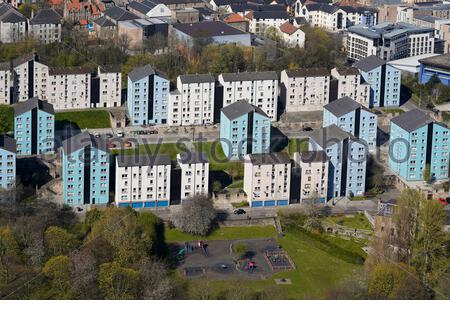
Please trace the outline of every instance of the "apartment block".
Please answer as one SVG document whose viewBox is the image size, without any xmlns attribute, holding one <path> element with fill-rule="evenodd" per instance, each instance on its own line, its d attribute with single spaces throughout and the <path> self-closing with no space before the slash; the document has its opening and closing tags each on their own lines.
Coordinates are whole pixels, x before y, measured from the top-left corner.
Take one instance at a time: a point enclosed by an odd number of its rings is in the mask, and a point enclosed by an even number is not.
<svg viewBox="0 0 450 320">
<path fill-rule="evenodd" d="M 330 90 L 330 80 L 331 76 L 329 71 L 325 68 L 308 68 L 310 69 L 287 70 L 282 70 L 280 79 L 281 85 L 280 96 L 281 102 L 286 112 L 314 111 L 318 110 L 322 110 L 322 107 L 329 102 Z"/>
<path fill-rule="evenodd" d="M 377 115 L 359 103 L 348 97 L 343 97 L 324 106 L 323 117 L 323 128 L 333 124 L 345 131 L 364 141 L 370 153 L 374 153 L 376 151 L 377 131 Z"/>
<path fill-rule="evenodd" d="M 240 100 L 246 100 L 251 104 L 263 110 L 272 121 L 276 121 L 278 114 L 277 110 L 278 104 L 278 76 L 276 72 L 272 71 L 265 72 L 253 72 L 231 73 L 224 73 L 219 75 L 218 80 L 223 88 L 223 102 L 222 106 L 225 107 Z"/>
<path fill-rule="evenodd" d="M 271 123 L 270 119 L 261 108 L 255 106 L 250 104 L 245 100 L 241 100 L 221 109 L 220 126 L 220 141 L 225 155 L 232 160 L 242 160 L 245 155 L 253 153 L 266 153 L 270 152 L 271 133 Z"/>
<path fill-rule="evenodd" d="M 50 8 L 45 8 L 38 11 L 31 19 L 29 23 L 29 29 L 30 35 L 39 41 L 39 42 L 47 44 L 61 41 L 62 18 L 54 9 Z"/>
<path fill-rule="evenodd" d="M 146 208 L 163 207 L 169 206 L 170 202 L 171 174 L 171 161 L 169 156 L 165 155 L 159 155 L 155 156 L 147 155 L 132 155 L 128 156 L 124 155 L 118 155 L 116 160 L 115 181 L 115 204 L 119 207 Z"/>
<path fill-rule="evenodd" d="M 50 87 L 49 74 L 49 68 L 40 58 L 37 54 L 33 52 L 14 59 L 12 64 L 13 66 L 13 102 L 20 102 L 25 101 L 31 98 L 36 97 L 42 100 L 48 100 L 48 95 L 47 93 Z"/>
<path fill-rule="evenodd" d="M 288 153 L 278 153 L 256 154 L 250 154 L 245 157 L 244 168 L 244 190 L 247 195 L 247 201 L 251 207 L 285 206 L 289 204 L 290 196 L 291 170 L 291 160 Z"/>
<path fill-rule="evenodd" d="M 209 191 L 209 162 L 206 153 L 196 152 L 189 152 L 177 155 L 177 163 L 181 170 L 181 202 L 197 195 L 208 195 Z"/>
<path fill-rule="evenodd" d="M 122 76 L 120 65 L 112 65 L 110 66 L 99 66 L 97 73 L 99 80 L 99 107 L 121 107 Z"/>
<path fill-rule="evenodd" d="M 287 22 L 289 22 L 289 16 L 288 12 L 284 11 L 251 11 L 245 16 L 249 21 L 249 31 L 254 34 L 262 36 L 266 36 L 266 31 L 269 27 L 273 27 L 277 29 L 282 25 Z"/>
<path fill-rule="evenodd" d="M 296 167 L 300 169 L 300 189 L 295 191 L 300 193 L 300 203 L 325 203 L 327 200 L 328 183 L 329 161 L 327 154 L 322 150 L 318 151 L 295 152 L 294 156 L 294 160 Z M 295 190 L 291 190 L 292 194 Z"/>
<path fill-rule="evenodd" d="M 168 124 L 174 126 L 198 125 L 205 124 L 212 124 L 214 121 L 214 108 L 215 86 L 215 80 L 213 76 L 208 74 L 194 74 L 190 75 L 182 75 L 177 77 L 177 86 L 176 90 L 172 91 L 169 96 Z"/>
<path fill-rule="evenodd" d="M 318 130 L 316 130 L 311 133 L 309 141 L 309 151 L 325 151 L 329 159 L 328 186 L 328 192 L 327 199 L 349 196 L 359 196 L 364 194 L 365 190 L 367 159 L 367 148 L 364 142 L 351 134 L 343 130 L 334 124 L 333 124 Z"/>
<path fill-rule="evenodd" d="M 64 141 L 61 149 L 63 192 L 63 203 L 72 206 L 91 204 L 91 205 L 102 204 L 107 204 L 109 200 L 110 166 L 109 151 L 106 144 L 106 141 L 95 137 L 86 132 L 82 132 Z"/>
<path fill-rule="evenodd" d="M 4 135 L 0 135 L 0 190 L 7 190 L 12 188 L 15 186 L 16 176 L 16 144 L 14 139 L 8 136 Z"/>
<path fill-rule="evenodd" d="M 400 104 L 401 71 L 389 64 L 385 61 L 376 56 L 373 55 L 356 62 L 353 66 L 358 69 L 362 77 L 367 84 L 370 85 L 370 90 L 369 107 L 398 107 Z"/>
<path fill-rule="evenodd" d="M 132 125 L 163 124 L 167 123 L 170 82 L 167 76 L 158 71 L 154 70 L 149 64 L 135 69 L 130 72 L 128 76 L 128 82 L 127 93 L 128 97 L 127 102 L 128 111 Z"/>
<path fill-rule="evenodd" d="M 25 39 L 27 35 L 27 18 L 23 15 L 15 8 L 9 4 L 5 2 L 0 3 L 0 43 L 12 43 L 20 41 Z"/>
<path fill-rule="evenodd" d="M 33 155 L 53 153 L 55 145 L 55 118 L 53 105 L 45 101 L 40 100 L 35 97 L 23 102 L 18 103 L 14 108 L 14 136 L 16 141 L 17 153 L 18 156 Z"/>
<path fill-rule="evenodd" d="M 408 23 L 400 22 L 396 23 L 383 23 L 369 28 L 359 25 L 348 28 L 347 41 L 348 59 L 357 61 L 368 57 L 374 55 L 386 61 L 400 59 L 428 53 L 434 53 L 434 29 L 418 27 Z"/>
<path fill-rule="evenodd" d="M 435 122 L 427 115 L 419 109 L 414 109 L 391 119 L 390 133 L 389 168 L 406 181 L 419 181 L 423 180 L 423 176 L 426 166 L 430 166 L 431 179 L 436 180 L 441 180 L 448 179 L 449 175 L 449 130 L 446 125 Z"/>
<path fill-rule="evenodd" d="M 10 104 L 11 102 L 10 92 L 11 90 L 11 77 L 10 64 L 8 63 L 0 63 L 0 103 L 3 104 Z"/>
<path fill-rule="evenodd" d="M 370 85 L 365 82 L 358 69 L 354 67 L 344 66 L 340 67 L 337 67 L 331 70 L 331 74 L 332 78 L 331 80 L 330 101 L 332 101 L 344 97 L 348 97 L 358 102 L 367 107 L 369 107 L 370 91 Z"/>
</svg>

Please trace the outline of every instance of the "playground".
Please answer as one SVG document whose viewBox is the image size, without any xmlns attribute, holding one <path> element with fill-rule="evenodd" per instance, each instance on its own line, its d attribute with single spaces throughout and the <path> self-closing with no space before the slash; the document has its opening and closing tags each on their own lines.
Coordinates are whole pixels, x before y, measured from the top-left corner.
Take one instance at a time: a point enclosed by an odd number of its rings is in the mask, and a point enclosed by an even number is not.
<svg viewBox="0 0 450 320">
<path fill-rule="evenodd" d="M 188 278 L 205 277 L 209 279 L 221 280 L 230 278 L 245 279 L 266 279 L 277 273 L 293 267 L 293 263 L 288 257 L 286 252 L 282 250 L 276 240 L 272 238 L 265 238 L 263 239 L 229 240 L 223 240 L 203 241 L 201 240 L 179 243 L 173 248 L 173 253 L 176 257 L 178 262 L 178 269 L 182 275 Z M 241 254 L 236 254 L 232 248 L 238 245 L 245 247 L 245 253 Z M 274 268 L 273 263 L 277 263 L 279 258 L 283 258 L 283 268 Z M 276 252 L 276 255 L 271 256 L 272 260 L 267 257 L 267 252 Z"/>
</svg>

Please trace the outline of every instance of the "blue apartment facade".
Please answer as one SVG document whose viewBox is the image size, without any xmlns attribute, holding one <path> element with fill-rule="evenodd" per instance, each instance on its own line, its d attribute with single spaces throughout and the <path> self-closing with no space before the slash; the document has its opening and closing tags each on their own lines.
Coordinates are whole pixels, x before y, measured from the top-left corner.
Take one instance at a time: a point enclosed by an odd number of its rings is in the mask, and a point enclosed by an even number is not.
<svg viewBox="0 0 450 320">
<path fill-rule="evenodd" d="M 131 125 L 163 124 L 167 123 L 170 82 L 167 76 L 153 69 L 149 64 L 135 69 L 130 72 L 128 76 L 127 101 L 128 112 L 131 120 Z"/>
<path fill-rule="evenodd" d="M 329 159 L 328 186 L 328 190 L 327 199 L 348 196 L 359 196 L 364 194 L 365 190 L 367 161 L 367 148 L 365 142 L 346 132 L 334 124 L 332 124 L 319 130 L 313 131 L 310 136 L 309 147 L 309 151 L 325 151 Z"/>
<path fill-rule="evenodd" d="M 377 115 L 372 112 L 359 103 L 348 97 L 343 97 L 324 106 L 323 115 L 323 127 L 326 127 L 332 124 L 335 124 L 343 130 L 359 138 L 367 144 L 368 151 L 372 153 L 376 151 L 377 133 Z"/>
<path fill-rule="evenodd" d="M 95 137 L 86 132 L 83 132 L 64 141 L 61 151 L 62 167 L 63 193 L 63 203 L 72 206 L 90 204 L 107 204 L 109 201 L 110 161 L 109 154 L 105 141 Z"/>
<path fill-rule="evenodd" d="M 246 154 L 270 153 L 271 129 L 270 118 L 259 108 L 250 104 L 246 100 L 241 100 L 227 106 L 221 110 L 220 123 L 220 137 L 222 148 L 228 159 L 233 160 L 242 160 Z"/>
<path fill-rule="evenodd" d="M 53 153 L 55 144 L 55 118 L 53 105 L 45 101 L 40 100 L 35 97 L 23 102 L 18 103 L 14 108 L 14 135 L 17 145 L 17 155 L 21 156 Z"/>
<path fill-rule="evenodd" d="M 0 135 L 0 190 L 9 190 L 15 186 L 16 174 L 16 143 L 14 139 L 8 136 L 4 135 Z"/>
<path fill-rule="evenodd" d="M 419 75 L 419 84 L 426 84 L 435 74 L 443 84 L 449 86 L 450 84 L 450 54 L 444 54 L 419 60 L 420 64 Z"/>
<path fill-rule="evenodd" d="M 429 165 L 432 179 L 437 180 L 447 179 L 449 175 L 449 130 L 445 125 L 435 122 L 427 115 L 418 109 L 414 109 L 391 119 L 390 132 L 389 166 L 394 172 L 406 181 L 419 181 L 423 180 L 423 174 L 427 165 Z"/>
<path fill-rule="evenodd" d="M 398 107 L 400 104 L 401 72 L 401 71 L 390 65 L 380 58 L 376 56 L 372 55 L 355 63 L 353 66 L 357 68 L 365 82 L 370 85 L 370 92 L 369 107 Z"/>
</svg>

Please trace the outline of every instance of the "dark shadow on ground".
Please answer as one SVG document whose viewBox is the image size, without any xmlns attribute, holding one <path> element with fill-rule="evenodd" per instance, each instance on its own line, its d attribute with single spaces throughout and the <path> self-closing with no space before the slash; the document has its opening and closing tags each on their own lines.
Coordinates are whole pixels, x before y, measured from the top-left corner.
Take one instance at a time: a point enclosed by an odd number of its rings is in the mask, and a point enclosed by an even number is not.
<svg viewBox="0 0 450 320">
<path fill-rule="evenodd" d="M 286 148 L 289 142 L 289 140 L 286 135 L 283 134 L 279 129 L 275 127 L 271 127 L 271 152 L 279 152 Z"/>
</svg>

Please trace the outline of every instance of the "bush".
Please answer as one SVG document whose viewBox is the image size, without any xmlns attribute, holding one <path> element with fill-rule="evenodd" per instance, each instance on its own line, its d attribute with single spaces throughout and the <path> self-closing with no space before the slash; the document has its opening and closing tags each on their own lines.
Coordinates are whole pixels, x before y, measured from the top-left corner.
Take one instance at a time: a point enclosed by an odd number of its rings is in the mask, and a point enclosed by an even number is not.
<svg viewBox="0 0 450 320">
<path fill-rule="evenodd" d="M 233 246 L 233 251 L 239 258 L 244 256 L 247 253 L 248 249 L 247 245 L 240 243 Z"/>
<path fill-rule="evenodd" d="M 196 235 L 204 236 L 208 234 L 216 217 L 216 213 L 211 199 L 205 195 L 198 195 L 186 200 L 182 206 L 182 210 L 172 215 L 172 221 L 176 227 L 185 232 Z"/>
</svg>

